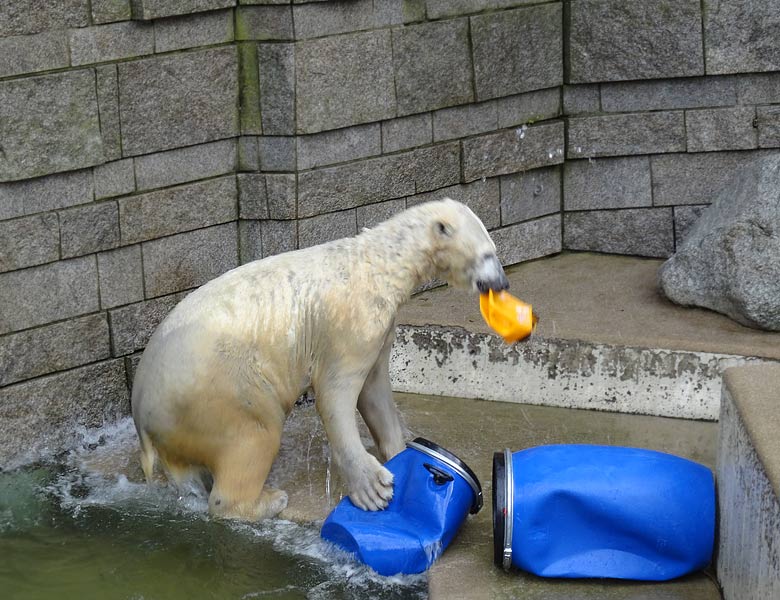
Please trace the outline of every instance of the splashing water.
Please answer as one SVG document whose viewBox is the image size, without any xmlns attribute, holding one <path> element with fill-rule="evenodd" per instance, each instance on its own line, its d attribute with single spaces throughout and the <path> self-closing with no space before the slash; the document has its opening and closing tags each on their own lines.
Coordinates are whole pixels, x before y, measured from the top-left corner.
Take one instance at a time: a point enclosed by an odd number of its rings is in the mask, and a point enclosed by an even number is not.
<svg viewBox="0 0 780 600">
<path fill-rule="evenodd" d="M 382 577 L 319 537 L 318 524 L 301 525 L 279 519 L 252 523 L 213 520 L 208 514 L 206 491 L 197 486 L 179 491 L 164 483 L 145 484 L 139 465 L 137 441 L 131 418 L 100 429 L 81 431 L 79 443 L 59 460 L 0 474 L 0 588 L 3 597 L 24 600 L 99 598 L 107 600 L 289 598 L 367 598 L 398 599 L 426 597 L 425 576 Z M 314 448 L 323 447 L 315 441 L 300 460 L 309 463 Z"/>
</svg>

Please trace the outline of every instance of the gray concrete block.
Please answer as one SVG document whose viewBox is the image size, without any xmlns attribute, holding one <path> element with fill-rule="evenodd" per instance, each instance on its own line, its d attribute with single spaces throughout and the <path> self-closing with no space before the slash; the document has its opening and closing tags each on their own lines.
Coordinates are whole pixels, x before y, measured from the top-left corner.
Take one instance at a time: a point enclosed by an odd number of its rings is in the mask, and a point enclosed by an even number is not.
<svg viewBox="0 0 780 600">
<path fill-rule="evenodd" d="M 674 219 L 675 249 L 677 250 L 685 239 L 687 234 L 698 219 L 707 207 L 707 205 L 683 205 L 673 207 Z"/>
<path fill-rule="evenodd" d="M 385 200 L 412 195 L 416 192 L 429 191 L 457 183 L 460 176 L 460 153 L 458 143 L 449 143 L 378 158 L 369 159 L 345 165 L 320 169 L 301 173 L 298 180 L 298 217 L 305 217 L 352 208 Z"/>
<path fill-rule="evenodd" d="M 756 109 L 752 107 L 731 107 L 724 108 L 693 110 L 686 111 L 687 148 L 689 152 L 702 152 L 724 150 L 753 149 L 758 145 L 758 131 L 754 125 L 756 118 Z"/>
<path fill-rule="evenodd" d="M 164 152 L 140 156 L 134 158 L 137 187 L 138 191 L 143 191 L 217 176 L 234 172 L 236 168 L 236 139 L 230 139 L 172 150 Z"/>
<path fill-rule="evenodd" d="M 780 73 L 755 73 L 757 74 L 740 75 L 735 78 L 736 79 L 738 102 L 741 104 L 761 104 L 780 103 Z"/>
<path fill-rule="evenodd" d="M 233 221 L 237 218 L 237 193 L 235 176 L 226 177 L 180 186 L 123 198 L 119 200 L 119 220 L 123 245 L 131 244 L 186 231 Z"/>
<path fill-rule="evenodd" d="M 102 163 L 104 159 L 103 147 L 100 131 L 94 73 L 89 69 L 0 82 L 0 135 L 3 151 L 0 155 L 0 181 L 24 179 L 56 172 L 78 169 Z"/>
<path fill-rule="evenodd" d="M 315 133 L 323 130 L 376 121 L 393 117 L 396 109 L 390 31 L 379 30 L 300 42 L 296 44 L 295 61 L 295 102 L 297 118 L 297 133 Z"/>
<path fill-rule="evenodd" d="M 373 0 L 332 0 L 327 2 L 319 2 L 294 5 L 292 9 L 295 23 L 295 37 L 300 40 L 370 29 L 374 28 L 375 21 Z"/>
<path fill-rule="evenodd" d="M 716 77 L 710 76 L 692 78 L 666 79 L 659 81 L 638 81 L 601 84 L 601 101 L 603 110 L 607 112 L 631 112 L 724 106 L 734 106 L 737 102 L 737 79 L 729 76 Z"/>
<path fill-rule="evenodd" d="M 298 36 L 294 33 L 292 7 L 288 6 L 242 6 L 237 8 L 235 12 L 235 19 L 236 25 L 235 34 L 237 40 L 286 41 L 292 41 Z M 296 30 L 298 25 L 296 20 Z"/>
<path fill-rule="evenodd" d="M 650 157 L 653 176 L 653 191 L 654 205 L 658 206 L 688 204 L 708 204 L 714 200 L 718 193 L 740 174 L 749 162 L 761 155 L 761 153 L 725 152 L 719 153 L 677 154 Z"/>
<path fill-rule="evenodd" d="M 351 210 L 326 214 L 300 220 L 298 224 L 299 247 L 304 248 L 355 235 L 357 231 L 356 220 L 356 210 Z"/>
<path fill-rule="evenodd" d="M 79 439 L 78 430 L 83 427 L 93 428 L 103 426 L 129 414 L 130 408 L 124 361 L 120 360 L 109 360 L 7 387 L 0 390 L 0 419 L 7 425 L 0 430 L 0 464 L 8 468 L 48 458 L 74 445 Z"/>
<path fill-rule="evenodd" d="M 302 170 L 375 156 L 381 153 L 381 129 L 379 123 L 373 123 L 308 135 L 296 137 L 297 151 L 297 168 Z"/>
<path fill-rule="evenodd" d="M 257 260 L 262 259 L 262 238 L 261 221 L 257 220 L 242 220 L 238 222 L 239 248 L 239 261 L 241 265 Z"/>
<path fill-rule="evenodd" d="M 498 257 L 504 265 L 510 265 L 558 253 L 562 250 L 561 237 L 561 218 L 560 214 L 555 214 L 513 225 L 492 231 L 491 236 L 496 244 Z"/>
<path fill-rule="evenodd" d="M 97 275 L 95 258 L 89 256 L 0 274 L 0 306 L 5 307 L 0 313 L 0 334 L 17 331 L 88 313 L 95 312 L 99 309 L 97 293 Z M 30 298 L 35 298 L 36 302 L 30 302 Z"/>
<path fill-rule="evenodd" d="M 0 183 L 0 220 L 12 218 L 91 202 L 94 198 L 93 180 L 89 169 L 71 172 L 9 183 Z"/>
<path fill-rule="evenodd" d="M 0 387 L 54 372 L 69 369 L 93 362 L 110 358 L 110 340 L 107 319 L 105 314 L 100 313 L 84 317 L 72 319 L 46 326 L 0 337 Z"/>
<path fill-rule="evenodd" d="M 292 219 L 296 218 L 297 190 L 296 176 L 292 174 L 269 174 L 265 176 L 269 216 L 270 219 Z"/>
<path fill-rule="evenodd" d="M 666 208 L 641 208 L 618 210 L 572 212 L 564 213 L 564 248 L 568 250 L 590 251 L 663 258 L 669 257 L 674 251 L 674 226 L 671 206 Z"/>
<path fill-rule="evenodd" d="M 115 201 L 108 201 L 85 205 L 64 210 L 59 212 L 62 258 L 68 258 L 92 253 L 117 247 L 120 241 L 119 221 L 117 205 Z"/>
<path fill-rule="evenodd" d="M 295 171 L 297 168 L 296 145 L 296 137 L 290 136 L 261 136 L 257 138 L 260 166 L 261 170 L 268 172 L 281 171 Z"/>
<path fill-rule="evenodd" d="M 107 309 L 144 300 L 144 292 L 142 265 L 140 245 L 135 245 L 104 252 L 98 253 L 97 258 L 101 309 Z"/>
<path fill-rule="evenodd" d="M 756 108 L 757 115 L 758 135 L 758 143 L 759 147 L 764 148 L 780 147 L 780 106 L 761 106 Z"/>
<path fill-rule="evenodd" d="M 51 31 L 32 35 L 0 38 L 0 77 L 8 77 L 14 75 L 43 71 L 65 67 L 69 66 L 69 54 L 67 37 L 63 31 Z"/>
<path fill-rule="evenodd" d="M 261 167 L 260 164 L 260 158 L 258 146 L 258 136 L 244 135 L 238 138 L 237 145 L 237 170 L 242 172 L 251 171 L 259 171 Z"/>
<path fill-rule="evenodd" d="M 65 0 L 54 2 L 47 0 L 14 0 L 14 2 L 6 2 L 0 3 L 0 36 L 27 35 L 49 30 L 63 29 L 69 27 L 82 27 L 89 24 L 89 0 Z"/>
<path fill-rule="evenodd" d="M 143 350 L 157 327 L 174 307 L 185 297 L 187 293 L 179 293 L 136 303 L 109 311 L 113 356 L 121 356 L 131 354 L 136 351 Z"/>
<path fill-rule="evenodd" d="M 381 27 L 391 25 L 398 25 L 416 22 L 424 21 L 426 17 L 426 13 L 425 0 L 374 0 L 374 23 L 376 27 Z"/>
<path fill-rule="evenodd" d="M 225 47 L 122 63 L 118 65 L 122 128 L 122 145 L 125 156 L 137 155 L 236 136 L 239 132 L 238 106 L 237 56 L 235 47 Z"/>
<path fill-rule="evenodd" d="M 268 206 L 266 184 L 266 177 L 262 174 L 250 173 L 252 174 L 237 174 L 237 182 L 239 205 L 239 219 L 268 219 Z"/>
<path fill-rule="evenodd" d="M 58 260 L 59 256 L 59 222 L 55 213 L 45 213 L 7 221 L 0 221 L 0 272 L 8 271 L 37 265 Z"/>
<path fill-rule="evenodd" d="M 295 68 L 295 46 L 291 44 L 257 44 L 258 83 L 260 92 L 260 105 L 262 125 L 262 132 L 266 135 L 291 135 L 295 133 L 296 92 Z"/>
<path fill-rule="evenodd" d="M 563 59 L 562 13 L 561 2 L 518 9 L 471 17 L 471 34 L 473 46 L 475 81 L 477 99 L 482 100 L 557 86 L 563 83 Z"/>
<path fill-rule="evenodd" d="M 574 117 L 569 120 L 568 135 L 567 158 L 575 158 L 665 153 L 686 151 L 686 135 L 683 111 L 678 112 L 660 112 L 582 117 Z"/>
<path fill-rule="evenodd" d="M 393 30 L 393 60 L 399 116 L 471 102 L 474 98 L 471 54 L 469 50 L 468 20 L 459 19 L 450 21 L 432 22 Z"/>
<path fill-rule="evenodd" d="M 577 0 L 571 3 L 569 50 L 569 83 L 582 83 L 693 76 L 704 74 L 704 66 L 701 7 L 699 0 L 657 0 L 653 2 L 638 0 Z"/>
<path fill-rule="evenodd" d="M 563 162 L 564 130 L 562 121 L 525 127 L 520 127 L 474 138 L 463 141 L 463 177 L 466 182 L 481 178 L 507 174 L 557 164 Z"/>
<path fill-rule="evenodd" d="M 580 210 L 652 207 L 652 189 L 650 159 L 646 155 L 638 157 L 567 161 L 564 167 L 563 191 L 564 197 L 564 209 L 568 211 Z"/>
<path fill-rule="evenodd" d="M 567 115 L 572 115 L 588 113 L 595 113 L 601 111 L 601 103 L 600 88 L 598 84 L 583 84 L 579 85 L 565 85 L 563 88 L 563 112 Z"/>
<path fill-rule="evenodd" d="M 497 99 L 498 124 L 499 128 L 509 127 L 521 124 L 529 124 L 561 115 L 561 100 L 559 88 L 551 88 Z"/>
<path fill-rule="evenodd" d="M 555 166 L 502 176 L 500 180 L 500 208 L 502 225 L 509 225 L 551 214 L 561 212 L 561 192 L 560 167 Z"/>
<path fill-rule="evenodd" d="M 132 193 L 135 189 L 135 173 L 132 159 L 124 159 L 97 166 L 93 168 L 93 174 L 95 194 L 95 199 L 100 199 Z"/>
<path fill-rule="evenodd" d="M 155 297 L 199 286 L 229 270 L 238 266 L 238 250 L 237 223 L 231 222 L 226 224 L 197 230 L 147 242 L 142 245 L 145 290 L 147 297 Z"/>
<path fill-rule="evenodd" d="M 235 5 L 235 0 L 132 0 L 133 18 L 144 20 L 150 20 L 177 15 L 181 15 L 214 10 L 231 7 Z"/>
<path fill-rule="evenodd" d="M 761 72 L 780 70 L 780 48 L 777 43 L 777 31 L 780 26 L 780 12 L 776 1 L 756 2 L 749 0 L 733 0 L 728 3 L 703 0 L 704 22 L 707 73 L 712 74 Z"/>
<path fill-rule="evenodd" d="M 543 2 L 545 0 L 425 0 L 425 4 L 429 19 L 435 19 L 477 13 L 485 11 L 519 6 Z"/>
<path fill-rule="evenodd" d="M 501 223 L 499 178 L 492 178 L 482 181 L 478 181 L 468 184 L 463 184 L 445 187 L 434 191 L 415 195 L 407 198 L 407 206 L 413 206 L 425 202 L 449 197 L 466 205 L 478 216 L 488 230 L 499 227 Z"/>
<path fill-rule="evenodd" d="M 132 389 L 132 387 L 136 371 L 142 355 L 142 352 L 139 352 L 133 355 L 125 357 L 125 366 L 127 373 L 127 380 L 129 388 Z"/>
<path fill-rule="evenodd" d="M 365 228 L 372 228 L 406 209 L 406 199 L 395 199 L 359 207 L 356 210 L 357 227 L 359 232 Z"/>
<path fill-rule="evenodd" d="M 498 129 L 498 114 L 496 101 L 486 101 L 488 102 L 476 103 L 434 111 L 432 116 L 433 120 L 433 137 L 435 141 L 449 140 L 487 132 Z"/>
<path fill-rule="evenodd" d="M 71 61 L 74 66 L 115 60 L 146 55 L 154 53 L 154 28 L 152 24 L 135 21 L 128 21 L 110 24 L 70 30 Z"/>
<path fill-rule="evenodd" d="M 155 52 L 166 52 L 170 51 L 224 43 L 234 40 L 233 12 L 229 10 L 224 10 L 179 17 L 166 18 L 154 21 Z"/>
<path fill-rule="evenodd" d="M 431 191 L 455 184 L 460 181 L 461 152 L 459 143 L 455 142 L 442 144 L 427 148 L 423 148 L 413 151 L 407 155 L 396 155 L 397 159 L 401 160 L 400 166 L 414 182 L 416 193 Z"/>
<path fill-rule="evenodd" d="M 777 497 L 780 492 L 778 461 L 777 429 L 779 422 L 776 401 L 776 392 L 780 377 L 777 366 L 773 364 L 732 368 L 725 371 L 720 415 L 716 471 L 718 502 L 718 535 L 716 554 L 716 569 L 718 580 L 723 589 L 723 597 L 729 600 L 775 598 L 780 595 L 780 504 Z"/>
<path fill-rule="evenodd" d="M 381 125 L 382 141 L 382 152 L 389 153 L 404 150 L 432 143 L 432 118 L 430 112 L 421 114 L 383 121 Z"/>
<path fill-rule="evenodd" d="M 279 221 L 269 220 L 260 222 L 261 233 L 262 237 L 262 253 L 263 257 L 274 255 L 289 251 L 295 250 L 298 246 L 297 222 L 292 220 L 284 221 Z"/>
<path fill-rule="evenodd" d="M 48 0 L 16 0 L 12 2 L 6 2 L 0 3 L 0 36 L 23 35 L 56 29 L 63 29 L 67 27 L 84 27 L 89 24 L 89 0 L 63 0 L 59 2 L 52 2 Z"/>
<path fill-rule="evenodd" d="M 103 24 L 113 22 L 130 20 L 132 17 L 131 0 L 90 0 L 90 5 L 92 16 L 93 24 Z"/>
<path fill-rule="evenodd" d="M 111 161 L 119 159 L 122 155 L 121 129 L 119 107 L 119 94 L 117 68 L 114 64 L 97 67 L 95 71 L 97 88 L 97 96 L 101 135 L 102 139 L 105 159 Z"/>
</svg>

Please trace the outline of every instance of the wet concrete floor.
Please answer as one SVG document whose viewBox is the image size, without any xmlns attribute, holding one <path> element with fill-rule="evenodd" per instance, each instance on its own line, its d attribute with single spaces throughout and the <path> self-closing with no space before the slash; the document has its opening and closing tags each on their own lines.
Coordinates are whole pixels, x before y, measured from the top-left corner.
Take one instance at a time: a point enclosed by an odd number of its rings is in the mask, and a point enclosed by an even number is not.
<svg viewBox="0 0 780 600">
<path fill-rule="evenodd" d="M 713 468 L 716 452 L 717 423 L 462 399 L 396 394 L 396 399 L 412 436 L 423 436 L 454 452 L 470 465 L 481 481 L 486 505 L 479 514 L 469 518 L 452 544 L 429 572 L 430 599 L 507 599 L 583 600 L 598 599 L 642 600 L 715 600 L 720 598 L 718 588 L 709 575 L 703 573 L 672 582 L 650 584 L 617 582 L 548 580 L 517 572 L 506 573 L 493 565 L 491 498 L 492 454 L 507 447 L 514 451 L 537 445 L 556 443 L 582 443 L 631 446 L 660 450 L 691 459 Z M 326 439 L 312 406 L 297 408 L 291 417 L 279 461 L 272 474 L 272 482 L 290 493 L 290 505 L 282 516 L 297 521 L 316 521 L 324 518 L 344 492 L 335 474 L 328 468 Z M 370 438 L 365 433 L 365 442 L 370 446 Z"/>
</svg>

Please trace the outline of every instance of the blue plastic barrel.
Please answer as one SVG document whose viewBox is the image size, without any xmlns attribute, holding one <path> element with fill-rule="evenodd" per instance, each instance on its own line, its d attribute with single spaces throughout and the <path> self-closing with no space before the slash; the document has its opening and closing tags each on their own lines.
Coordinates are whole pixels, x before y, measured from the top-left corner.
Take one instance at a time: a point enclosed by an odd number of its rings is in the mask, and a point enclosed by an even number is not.
<svg viewBox="0 0 780 600">
<path fill-rule="evenodd" d="M 494 561 L 506 569 L 513 566 L 543 577 L 580 578 L 610 578 L 659 581 L 672 579 L 706 567 L 711 562 L 715 530 L 715 485 L 711 470 L 692 461 L 660 452 L 632 448 L 584 445 L 552 445 L 536 447 L 513 453 L 507 449 L 493 457 L 493 509 Z"/>
<path fill-rule="evenodd" d="M 476 513 L 481 509 L 483 501 L 480 482 L 472 470 L 455 455 L 434 443 L 421 437 L 407 443 L 407 448 L 387 462 L 384 466 L 394 474 L 394 495 L 388 507 L 381 511 L 365 511 L 353 505 L 349 498 L 344 498 L 326 519 L 321 530 L 321 536 L 347 551 L 382 575 L 413 574 L 427 570 L 450 543 L 469 513 Z"/>
</svg>

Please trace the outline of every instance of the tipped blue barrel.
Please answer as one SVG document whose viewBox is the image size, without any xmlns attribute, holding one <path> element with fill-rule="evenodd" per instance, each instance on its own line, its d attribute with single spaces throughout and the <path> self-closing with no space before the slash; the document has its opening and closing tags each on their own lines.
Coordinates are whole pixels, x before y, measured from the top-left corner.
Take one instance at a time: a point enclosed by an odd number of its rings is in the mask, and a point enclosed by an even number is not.
<svg viewBox="0 0 780 600">
<path fill-rule="evenodd" d="M 494 561 L 506 569 L 513 566 L 543 577 L 578 578 L 608 578 L 659 581 L 672 579 L 705 568 L 712 559 L 715 530 L 715 484 L 711 470 L 692 461 L 660 452 L 633 448 L 581 445 L 552 445 L 536 447 L 513 453 L 508 450 L 493 455 L 493 505 Z"/>
<path fill-rule="evenodd" d="M 469 513 L 476 513 L 481 509 L 483 500 L 480 482 L 471 469 L 455 455 L 434 443 L 421 437 L 407 443 L 407 448 L 384 465 L 394 476 L 394 495 L 388 507 L 381 511 L 363 511 L 345 497 L 334 509 L 322 525 L 321 536 L 347 551 L 382 575 L 411 574 L 420 573 L 428 569 L 450 543 Z"/>
</svg>

